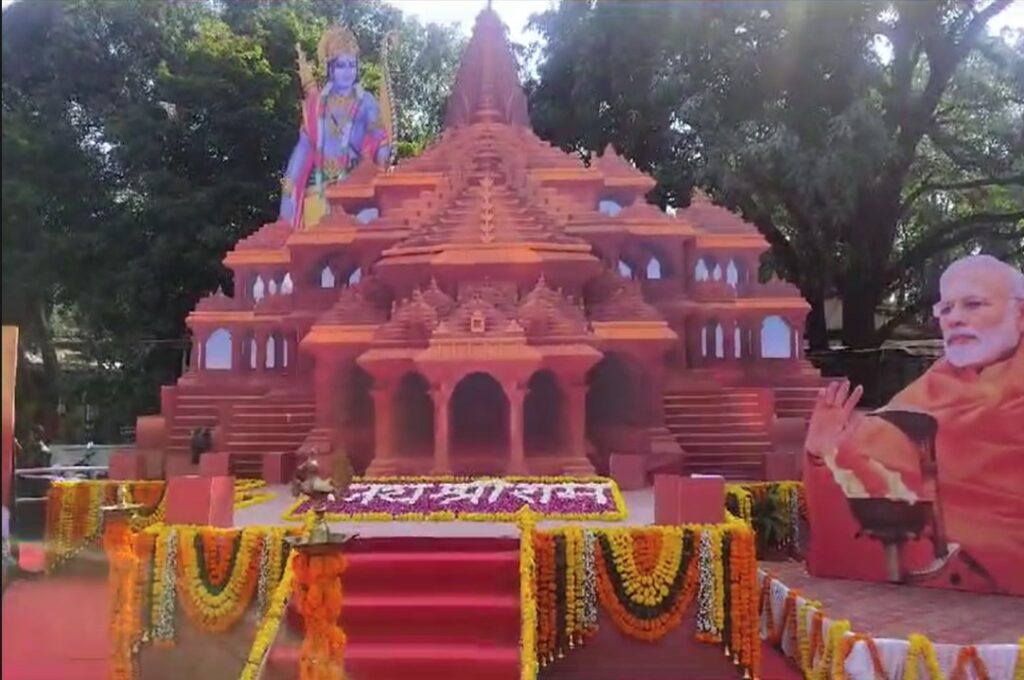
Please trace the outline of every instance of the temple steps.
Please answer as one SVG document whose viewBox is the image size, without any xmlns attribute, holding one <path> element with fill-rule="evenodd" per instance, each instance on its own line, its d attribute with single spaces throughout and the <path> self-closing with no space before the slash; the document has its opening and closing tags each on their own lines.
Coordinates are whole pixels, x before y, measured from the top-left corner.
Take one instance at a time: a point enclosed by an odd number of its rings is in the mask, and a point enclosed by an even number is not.
<svg viewBox="0 0 1024 680">
<path fill-rule="evenodd" d="M 260 479 L 263 477 L 263 453 L 255 454 L 233 453 L 229 459 L 230 467 L 230 471 L 233 476 L 241 478 Z"/>
<path fill-rule="evenodd" d="M 231 456 L 232 471 L 239 476 L 260 476 L 262 472 L 262 455 L 289 453 L 297 451 L 315 425 L 315 405 L 311 400 L 292 397 L 275 399 L 269 398 L 258 403 L 241 403 L 233 410 L 227 441 L 227 449 Z"/>
<path fill-rule="evenodd" d="M 311 398 L 294 395 L 269 396 L 265 394 L 208 395 L 184 393 L 179 395 L 175 405 L 174 417 L 168 429 L 168 453 L 187 454 L 191 452 L 192 432 L 199 427 L 215 428 L 220 425 L 226 409 L 229 419 L 224 447 L 230 455 L 232 473 L 242 477 L 262 477 L 262 459 L 265 454 L 291 453 L 298 449 L 316 423 L 315 405 Z"/>
<path fill-rule="evenodd" d="M 808 386 L 791 386 L 775 388 L 775 411 L 777 416 L 781 418 L 804 418 L 809 419 L 814 407 L 820 385 L 810 385 Z"/>
<path fill-rule="evenodd" d="M 767 390 L 748 388 L 715 388 L 692 388 L 686 391 L 673 391 L 664 393 L 663 408 L 665 425 L 684 452 L 682 462 L 671 466 L 684 474 L 718 474 L 730 479 L 763 479 L 765 454 L 771 452 L 773 446 L 770 434 L 771 397 Z"/>
</svg>

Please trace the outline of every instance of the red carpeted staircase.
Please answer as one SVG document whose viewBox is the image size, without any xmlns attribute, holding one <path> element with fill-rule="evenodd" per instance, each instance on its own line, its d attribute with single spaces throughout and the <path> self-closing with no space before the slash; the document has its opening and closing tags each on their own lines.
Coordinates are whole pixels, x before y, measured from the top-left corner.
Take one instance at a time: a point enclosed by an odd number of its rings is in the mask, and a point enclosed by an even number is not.
<svg viewBox="0 0 1024 680">
<path fill-rule="evenodd" d="M 348 554 L 348 568 L 344 575 L 342 626 L 349 642 L 345 654 L 346 676 L 355 680 L 443 679 L 514 680 L 519 677 L 520 651 L 519 551 L 517 539 L 477 538 L 400 538 L 356 539 Z M 288 612 L 289 627 L 298 635 L 279 637 L 268 659 L 268 678 L 297 678 L 302 619 L 293 609 Z"/>
</svg>

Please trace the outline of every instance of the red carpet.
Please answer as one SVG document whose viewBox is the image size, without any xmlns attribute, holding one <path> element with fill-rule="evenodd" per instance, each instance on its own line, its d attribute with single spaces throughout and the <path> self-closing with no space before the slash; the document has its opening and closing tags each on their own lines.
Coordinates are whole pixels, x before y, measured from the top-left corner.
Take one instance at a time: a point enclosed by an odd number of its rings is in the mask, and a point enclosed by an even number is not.
<svg viewBox="0 0 1024 680">
<path fill-rule="evenodd" d="M 10 584 L 3 598 L 2 613 L 2 680 L 105 680 L 108 651 L 108 609 L 106 580 L 75 577 L 42 577 L 31 580 L 20 580 Z"/>
<path fill-rule="evenodd" d="M 349 552 L 343 603 L 342 625 L 349 641 L 345 656 L 346 676 L 358 680 L 436 679 L 513 680 L 519 677 L 520 606 L 519 599 L 518 539 L 381 538 L 357 540 Z M 297 677 L 299 648 L 282 637 L 271 653 L 268 666 L 274 677 Z M 289 623 L 296 632 L 301 629 L 301 617 L 289 610 Z"/>
<path fill-rule="evenodd" d="M 793 663 L 783 655 L 783 653 L 766 643 L 762 643 L 762 671 L 761 676 L 762 680 L 803 680 L 803 676 L 797 669 Z"/>
</svg>

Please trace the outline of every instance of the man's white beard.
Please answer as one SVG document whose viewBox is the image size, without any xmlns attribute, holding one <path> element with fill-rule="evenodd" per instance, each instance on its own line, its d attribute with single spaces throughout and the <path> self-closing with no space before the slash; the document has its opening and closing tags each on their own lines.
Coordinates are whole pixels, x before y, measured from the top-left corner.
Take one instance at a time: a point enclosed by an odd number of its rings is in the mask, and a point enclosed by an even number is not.
<svg viewBox="0 0 1024 680">
<path fill-rule="evenodd" d="M 949 339 L 944 339 L 945 356 L 951 364 L 959 368 L 973 367 L 981 368 L 997 361 L 1012 353 L 1020 342 L 1021 336 L 1016 315 L 1008 312 L 1003 321 L 998 327 L 984 333 L 979 333 L 969 327 L 958 329 L 952 332 L 953 337 L 968 334 L 974 337 L 970 341 L 964 344 L 950 345 Z"/>
</svg>

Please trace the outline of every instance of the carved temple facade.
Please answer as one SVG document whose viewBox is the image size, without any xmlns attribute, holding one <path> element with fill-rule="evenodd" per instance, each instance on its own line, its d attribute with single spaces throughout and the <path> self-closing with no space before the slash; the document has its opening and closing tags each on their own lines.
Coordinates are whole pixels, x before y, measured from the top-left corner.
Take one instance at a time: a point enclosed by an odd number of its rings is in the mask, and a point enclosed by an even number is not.
<svg viewBox="0 0 1024 680">
<path fill-rule="evenodd" d="M 169 475 L 189 471 L 189 435 L 199 425 L 213 428 L 214 450 L 203 457 L 203 467 L 244 475 L 278 476 L 294 453 L 345 450 L 358 469 L 373 474 L 583 474 L 606 467 L 608 451 L 632 446 L 644 453 L 665 433 L 665 395 L 673 390 L 716 390 L 725 385 L 764 388 L 810 374 L 800 352 L 806 304 L 789 284 L 758 284 L 759 259 L 768 246 L 753 226 L 698 194 L 689 207 L 671 216 L 644 201 L 654 182 L 609 147 L 588 166 L 537 138 L 530 128 L 524 94 L 498 18 L 488 10 L 480 15 L 456 79 L 443 136 L 424 153 L 383 172 L 368 162 L 325 192 L 330 212 L 316 225 L 296 230 L 283 221 L 266 225 L 228 252 L 224 264 L 234 272 L 234 297 L 219 292 L 200 301 L 187 320 L 194 340 L 189 369 L 176 385 L 163 388 L 161 415 L 139 418 L 137 448 L 147 454 L 147 467 Z"/>
</svg>

